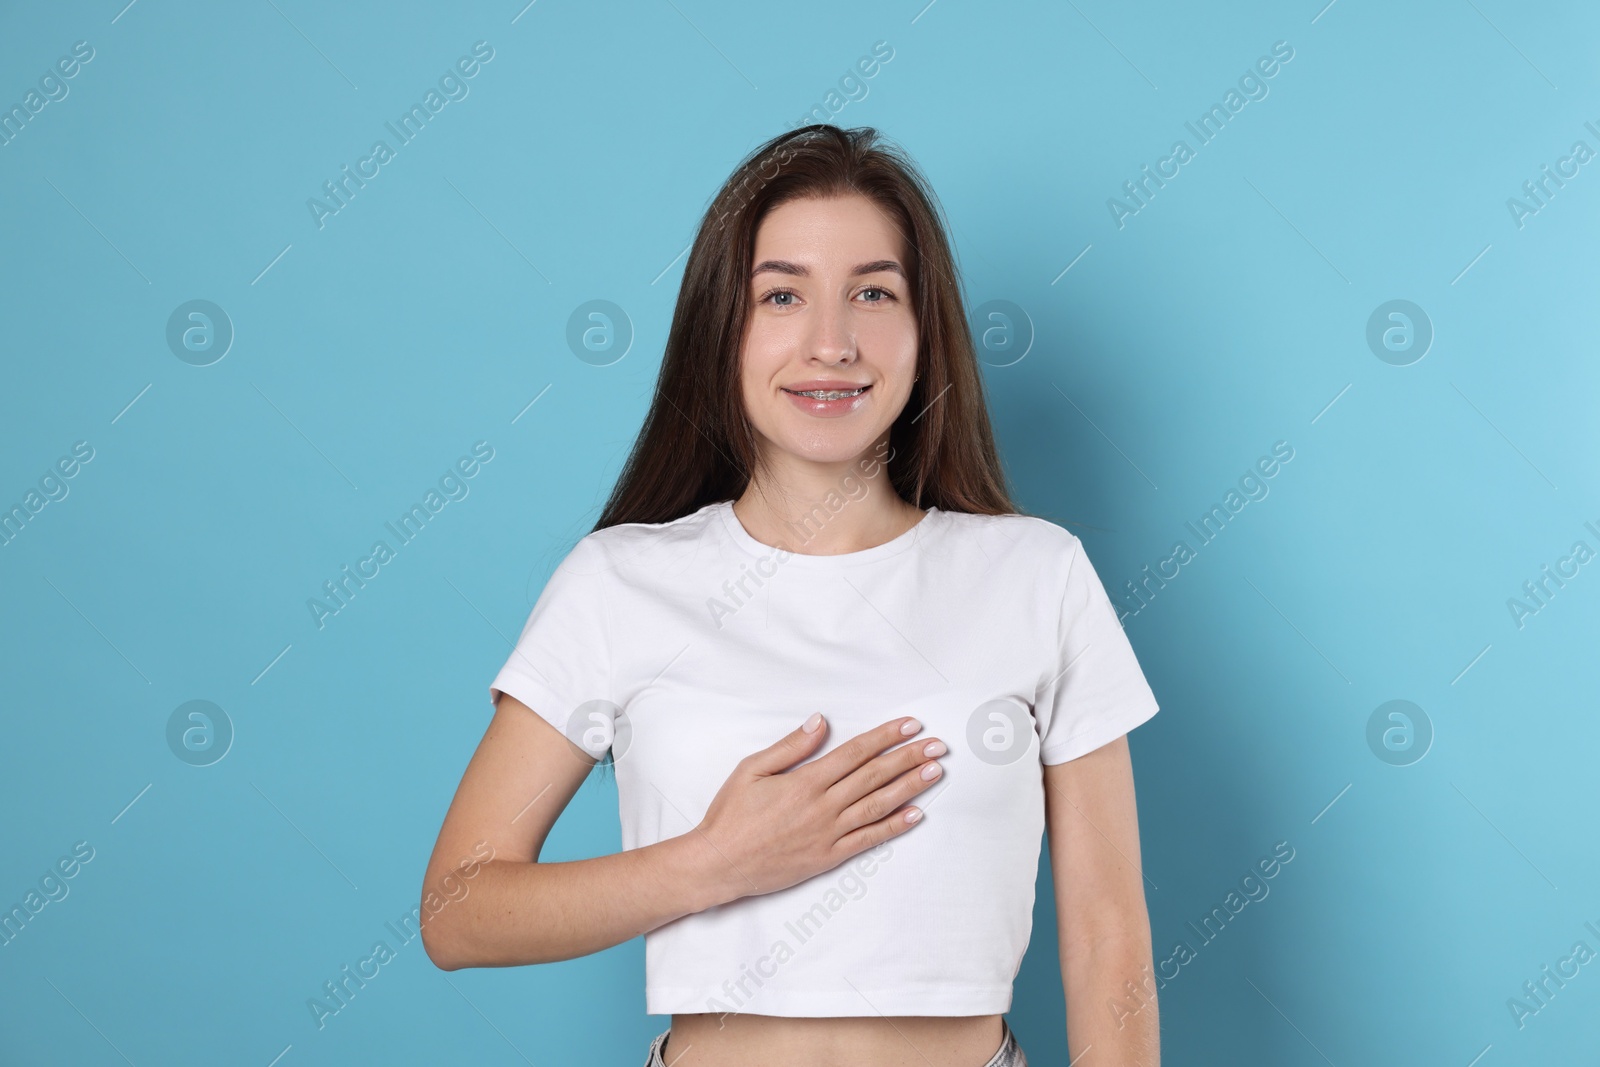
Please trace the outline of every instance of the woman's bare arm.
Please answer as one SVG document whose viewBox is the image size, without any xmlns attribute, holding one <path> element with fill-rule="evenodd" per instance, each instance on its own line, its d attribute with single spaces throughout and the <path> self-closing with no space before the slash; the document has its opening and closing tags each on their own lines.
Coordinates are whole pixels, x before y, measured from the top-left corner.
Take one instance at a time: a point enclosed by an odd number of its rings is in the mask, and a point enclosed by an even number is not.
<svg viewBox="0 0 1600 1067">
<path fill-rule="evenodd" d="M 447 971 L 466 966 L 506 966 L 559 960 L 596 952 L 738 895 L 725 889 L 727 878 L 704 860 L 707 849 L 691 834 L 634 850 L 582 860 L 542 863 L 537 860 L 550 830 L 596 761 L 516 698 L 502 694 L 491 722 L 468 766 L 446 816 L 424 878 L 424 904 L 430 892 L 447 903 L 423 923 L 423 945 L 434 963 Z M 467 879 L 462 860 L 485 851 L 484 841 L 493 857 Z"/>
<path fill-rule="evenodd" d="M 1159 1066 L 1159 1025 L 1148 913 L 1144 894 L 1134 784 L 1126 735 L 1076 759 L 1044 768 L 1047 826 L 1057 909 L 1059 953 L 1065 992 L 1070 1058 L 1085 1067 Z"/>
<path fill-rule="evenodd" d="M 494 718 L 462 777 L 425 873 L 424 899 L 444 902 L 422 924 L 424 947 L 433 962 L 446 971 L 469 966 L 509 966 L 569 959 L 609 948 L 686 915 L 750 894 L 770 892 L 832 867 L 908 828 L 900 805 L 935 782 L 914 772 L 935 760 L 922 751 L 928 739 L 882 751 L 904 740 L 901 717 L 851 739 L 817 760 L 786 773 L 780 773 L 815 750 L 827 726 L 808 734 L 799 729 L 742 761 L 721 789 L 701 825 L 685 834 L 643 847 L 588 859 L 547 863 L 537 860 L 550 830 L 595 761 L 541 717 L 508 694 L 500 696 Z"/>
</svg>

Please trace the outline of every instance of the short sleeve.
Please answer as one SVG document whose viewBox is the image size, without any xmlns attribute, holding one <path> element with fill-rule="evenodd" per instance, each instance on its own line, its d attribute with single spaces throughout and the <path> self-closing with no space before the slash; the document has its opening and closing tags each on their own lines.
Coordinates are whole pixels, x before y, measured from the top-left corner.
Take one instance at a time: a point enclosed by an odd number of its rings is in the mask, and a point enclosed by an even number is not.
<svg viewBox="0 0 1600 1067">
<path fill-rule="evenodd" d="M 1040 754 L 1043 765 L 1063 763 L 1086 754 L 1118 738 L 1152 717 L 1159 707 L 1101 581 L 1076 536 L 1072 537 L 1056 642 L 1057 659 L 1036 696 L 1035 715 L 1040 734 Z"/>
<path fill-rule="evenodd" d="M 510 655 L 490 685 L 490 700 L 495 704 L 502 692 L 513 696 L 564 733 L 573 710 L 593 700 L 612 700 L 610 669 L 611 659 L 609 611 L 605 594 L 609 568 L 606 554 L 590 534 L 580 541 L 547 580 Z"/>
</svg>

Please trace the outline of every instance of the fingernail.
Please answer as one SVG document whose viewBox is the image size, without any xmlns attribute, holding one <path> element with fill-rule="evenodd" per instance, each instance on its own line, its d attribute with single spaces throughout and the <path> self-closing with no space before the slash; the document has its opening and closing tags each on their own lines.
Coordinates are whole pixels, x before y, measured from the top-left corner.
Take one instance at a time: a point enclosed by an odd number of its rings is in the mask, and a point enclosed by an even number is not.
<svg viewBox="0 0 1600 1067">
<path fill-rule="evenodd" d="M 925 780 L 931 781 L 942 773 L 942 767 L 937 763 L 932 763 L 925 766 L 921 772 L 921 777 Z"/>
<path fill-rule="evenodd" d="M 804 723 L 802 728 L 804 732 L 809 733 L 815 732 L 821 723 L 822 717 L 819 713 L 813 713 Z"/>
<path fill-rule="evenodd" d="M 922 818 L 922 812 L 918 809 L 908 809 L 904 816 L 907 823 L 914 823 Z"/>
<path fill-rule="evenodd" d="M 944 743 L 938 740 L 930 741 L 925 747 L 924 752 L 925 756 L 930 757 L 937 757 L 946 753 L 947 749 Z"/>
<path fill-rule="evenodd" d="M 914 718 L 906 721 L 901 728 L 901 733 L 907 737 L 917 732 L 921 729 L 921 723 Z"/>
</svg>

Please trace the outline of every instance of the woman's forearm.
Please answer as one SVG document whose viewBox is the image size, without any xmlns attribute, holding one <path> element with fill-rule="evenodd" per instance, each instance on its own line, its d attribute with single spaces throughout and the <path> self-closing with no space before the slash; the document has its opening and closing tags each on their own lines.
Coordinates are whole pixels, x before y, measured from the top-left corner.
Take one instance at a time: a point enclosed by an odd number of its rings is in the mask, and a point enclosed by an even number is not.
<svg viewBox="0 0 1600 1067">
<path fill-rule="evenodd" d="M 443 906 L 423 923 L 423 944 L 434 963 L 446 971 L 467 967 L 511 966 L 556 961 L 587 955 L 626 941 L 676 919 L 743 896 L 738 876 L 696 830 L 655 844 L 600 857 L 560 862 L 529 862 L 494 860 L 484 863 L 468 884 L 467 892 Z"/>
<path fill-rule="evenodd" d="M 1156 991 L 1150 968 L 1152 956 L 1148 939 L 1132 936 L 1095 939 L 1062 953 L 1061 961 L 1065 993 L 1070 1060 L 1077 1065 L 1086 1050 L 1089 1054 L 1081 1060 L 1082 1067 L 1159 1067 L 1159 1024 Z"/>
</svg>

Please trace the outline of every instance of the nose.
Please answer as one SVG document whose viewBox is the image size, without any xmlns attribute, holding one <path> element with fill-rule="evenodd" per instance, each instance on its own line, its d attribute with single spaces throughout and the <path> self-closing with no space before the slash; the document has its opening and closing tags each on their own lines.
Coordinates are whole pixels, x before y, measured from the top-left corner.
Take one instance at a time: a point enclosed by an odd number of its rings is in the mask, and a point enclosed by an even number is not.
<svg viewBox="0 0 1600 1067">
<path fill-rule="evenodd" d="M 833 303 L 825 301 L 820 304 L 817 314 L 813 317 L 811 333 L 808 342 L 811 357 L 821 362 L 831 364 L 846 364 L 856 359 L 856 346 L 853 324 L 846 308 L 837 307 Z"/>
</svg>

